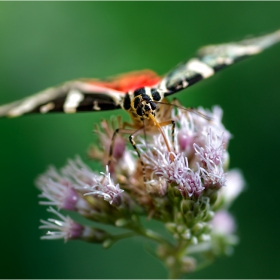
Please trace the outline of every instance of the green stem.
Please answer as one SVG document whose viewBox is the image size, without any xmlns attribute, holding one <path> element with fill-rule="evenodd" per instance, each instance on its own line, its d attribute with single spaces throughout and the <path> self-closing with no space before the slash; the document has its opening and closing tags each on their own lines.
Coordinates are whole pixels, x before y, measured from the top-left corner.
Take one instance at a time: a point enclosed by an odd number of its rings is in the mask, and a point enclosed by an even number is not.
<svg viewBox="0 0 280 280">
<path fill-rule="evenodd" d="M 169 255 L 173 257 L 174 258 L 174 262 L 173 264 L 168 266 L 169 270 L 169 278 L 172 279 L 178 279 L 182 276 L 183 272 L 183 267 L 182 259 L 186 252 L 186 248 L 188 247 L 189 243 L 190 242 L 180 239 L 175 247 L 173 247 L 173 250 L 170 250 Z"/>
<path fill-rule="evenodd" d="M 138 234 L 146 238 L 156 242 L 161 245 L 164 245 L 168 251 L 169 252 L 169 256 L 174 258 L 174 263 L 171 265 L 167 265 L 167 266 L 169 270 L 169 278 L 172 279 L 179 279 L 182 274 L 182 264 L 181 260 L 183 255 L 184 255 L 186 248 L 189 244 L 190 243 L 185 241 L 181 240 L 180 239 L 176 245 L 171 243 L 162 236 L 159 234 L 149 229 L 146 229 L 142 227 L 139 220 L 138 219 L 137 223 L 130 224 L 129 229 L 134 231 L 135 235 Z M 165 259 L 162 259 L 164 262 L 169 261 L 164 258 Z"/>
<path fill-rule="evenodd" d="M 179 279 L 181 275 L 181 272 L 177 269 L 169 269 L 169 273 L 168 278 L 171 279 Z"/>
<path fill-rule="evenodd" d="M 133 231 L 146 238 L 154 241 L 160 244 L 163 244 L 170 248 L 174 248 L 173 244 L 172 244 L 159 234 L 149 229 L 147 229 L 143 228 L 138 217 L 137 218 L 137 223 L 130 224 L 130 226 L 126 228 L 128 228 Z"/>
<path fill-rule="evenodd" d="M 135 232 L 126 232 L 128 233 L 123 233 L 118 235 L 114 235 L 113 237 L 114 241 L 116 241 L 126 238 L 132 237 L 137 235 L 137 233 Z"/>
<path fill-rule="evenodd" d="M 141 235 L 143 235 L 145 237 L 155 241 L 161 244 L 165 244 L 167 246 L 172 248 L 173 246 L 172 244 L 160 235 L 157 233 L 149 229 L 146 230 L 144 229 L 141 230 Z"/>
</svg>

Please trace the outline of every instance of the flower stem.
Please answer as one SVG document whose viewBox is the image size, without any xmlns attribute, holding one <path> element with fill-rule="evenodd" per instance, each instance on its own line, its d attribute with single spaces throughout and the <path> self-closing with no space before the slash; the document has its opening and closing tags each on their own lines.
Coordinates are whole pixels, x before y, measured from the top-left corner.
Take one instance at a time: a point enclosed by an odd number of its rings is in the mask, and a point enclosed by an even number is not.
<svg viewBox="0 0 280 280">
<path fill-rule="evenodd" d="M 173 269 L 169 268 L 169 273 L 168 278 L 171 279 L 179 279 L 181 275 L 181 272 L 177 269 Z"/>
<path fill-rule="evenodd" d="M 137 233 L 135 232 L 126 232 L 128 233 L 123 233 L 118 235 L 114 235 L 114 237 L 113 237 L 115 241 L 116 241 L 126 238 L 132 237 L 137 235 Z"/>
<path fill-rule="evenodd" d="M 157 233 L 149 229 L 144 230 L 144 229 L 142 230 L 143 234 L 141 234 L 145 237 L 155 241 L 159 243 L 159 244 L 163 244 L 167 245 L 167 246 L 172 248 L 173 246 L 172 244 L 160 235 Z"/>
</svg>

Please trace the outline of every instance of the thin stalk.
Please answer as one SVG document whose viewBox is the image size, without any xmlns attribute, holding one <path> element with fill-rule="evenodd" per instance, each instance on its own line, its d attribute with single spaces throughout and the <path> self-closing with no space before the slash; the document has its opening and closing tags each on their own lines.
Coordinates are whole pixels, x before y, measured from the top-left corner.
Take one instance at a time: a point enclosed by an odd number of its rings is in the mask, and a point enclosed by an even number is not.
<svg viewBox="0 0 280 280">
<path fill-rule="evenodd" d="M 179 279 L 181 275 L 181 272 L 177 269 L 169 269 L 169 273 L 168 278 L 171 279 Z"/>
<path fill-rule="evenodd" d="M 132 237 L 138 235 L 136 232 L 126 232 L 128 233 L 123 233 L 118 235 L 114 235 L 113 237 L 114 241 L 116 241 L 126 238 Z"/>
</svg>

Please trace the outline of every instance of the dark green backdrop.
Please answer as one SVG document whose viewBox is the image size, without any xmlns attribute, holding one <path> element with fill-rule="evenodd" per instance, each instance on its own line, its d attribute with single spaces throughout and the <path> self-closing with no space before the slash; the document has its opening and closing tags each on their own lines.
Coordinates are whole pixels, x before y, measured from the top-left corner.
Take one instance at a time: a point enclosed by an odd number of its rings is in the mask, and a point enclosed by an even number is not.
<svg viewBox="0 0 280 280">
<path fill-rule="evenodd" d="M 63 81 L 80 77 L 101 77 L 138 69 L 149 68 L 163 74 L 182 60 L 193 55 L 197 48 L 206 44 L 227 42 L 241 39 L 248 34 L 260 35 L 280 28 L 280 2 L 152 2 L 102 2 L 59 2 L 31 2 L 27 3 L 13 2 L 1 2 L 0 7 L 0 104 L 21 98 Z M 60 168 L 69 157 L 79 154 L 83 156 L 89 144 L 95 140 L 92 133 L 93 124 L 112 114 L 123 114 L 119 111 L 107 113 L 88 113 L 73 115 L 28 116 L 16 119 L 0 119 L 0 139 L 1 233 L 0 246 L 1 250 L 0 273 L 1 278 L 165 278 L 167 273 L 161 264 L 145 251 L 143 239 L 135 238 L 121 242 L 109 250 L 104 250 L 99 246 L 80 242 L 40 241 L 39 219 L 48 217 L 44 207 L 38 205 L 38 192 L 33 185 L 33 179 L 51 163 Z M 233 206 L 232 211 L 236 218 L 241 241 L 232 257 L 219 259 L 214 265 L 202 271 L 192 274 L 191 278 L 279 278 L 280 236 L 279 214 L 280 188 L 279 178 L 280 62 L 280 44 L 263 53 L 240 63 L 193 87 L 175 96 L 187 106 L 199 106 L 210 107 L 216 103 L 224 108 L 224 123 L 234 136 L 230 144 L 231 166 L 242 168 L 247 181 L 247 189 Z"/>
</svg>

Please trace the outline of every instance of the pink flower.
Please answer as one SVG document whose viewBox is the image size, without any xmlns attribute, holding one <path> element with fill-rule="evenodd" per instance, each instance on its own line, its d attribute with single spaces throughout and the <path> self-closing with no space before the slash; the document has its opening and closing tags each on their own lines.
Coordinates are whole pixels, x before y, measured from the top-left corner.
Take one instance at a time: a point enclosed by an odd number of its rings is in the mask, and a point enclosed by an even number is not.
<svg viewBox="0 0 280 280">
<path fill-rule="evenodd" d="M 111 204 L 119 206 L 121 204 L 122 200 L 121 194 L 124 190 L 120 189 L 118 184 L 115 185 L 113 181 L 110 177 L 110 174 L 108 170 L 108 166 L 106 166 L 106 173 L 101 172 L 101 173 L 104 177 L 100 181 L 98 178 L 94 178 L 94 182 L 92 186 L 86 188 L 91 191 L 84 194 L 87 195 L 91 195 L 99 197 L 102 197 Z"/>
</svg>

